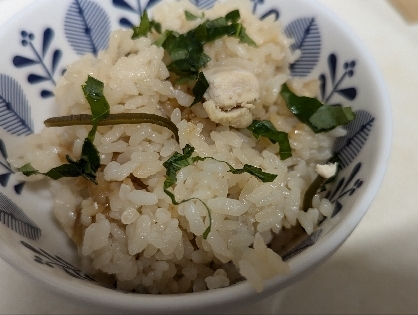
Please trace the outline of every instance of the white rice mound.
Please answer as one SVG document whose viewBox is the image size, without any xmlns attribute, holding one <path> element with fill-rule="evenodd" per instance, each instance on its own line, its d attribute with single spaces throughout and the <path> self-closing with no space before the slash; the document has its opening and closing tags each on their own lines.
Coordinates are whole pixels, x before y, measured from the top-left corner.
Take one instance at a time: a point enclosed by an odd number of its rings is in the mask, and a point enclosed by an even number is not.
<svg viewBox="0 0 418 315">
<path fill-rule="evenodd" d="M 326 162 L 332 155 L 331 148 L 335 138 L 344 134 L 341 127 L 327 133 L 315 134 L 289 112 L 279 94 L 282 84 L 286 82 L 300 95 L 315 96 L 319 86 L 316 81 L 304 81 L 289 78 L 289 66 L 298 57 L 289 50 L 291 41 L 284 36 L 281 24 L 270 19 L 260 21 L 252 15 L 250 5 L 244 7 L 242 1 L 228 1 L 205 12 L 205 18 L 213 19 L 239 7 L 243 24 L 258 48 L 239 43 L 237 38 L 222 38 L 205 46 L 205 53 L 211 57 L 208 67 L 219 65 L 235 65 L 257 76 L 261 89 L 260 99 L 256 103 L 255 119 L 268 119 L 280 130 L 288 132 L 293 156 L 283 161 L 278 156 L 279 146 L 264 139 L 256 140 L 248 130 L 224 127 L 209 120 L 201 103 L 188 109 L 194 98 L 189 87 L 173 85 L 170 81 L 163 49 L 152 45 L 154 38 L 131 39 L 132 30 L 117 30 L 112 33 L 109 48 L 97 57 L 87 55 L 70 65 L 58 84 L 55 93 L 60 115 L 91 113 L 81 88 L 89 74 L 104 83 L 104 93 L 110 105 L 110 113 L 151 113 L 170 118 L 179 128 L 180 143 L 176 142 L 170 130 L 150 124 L 105 126 L 99 127 L 94 142 L 100 153 L 101 161 L 97 186 L 82 178 L 68 178 L 50 182 L 54 199 L 54 213 L 65 231 L 77 245 L 85 272 L 119 289 L 143 293 L 164 294 L 200 291 L 228 286 L 246 278 L 258 292 L 262 290 L 264 280 L 280 274 L 290 273 L 288 264 L 268 247 L 274 236 L 279 238 L 283 230 L 299 225 L 310 235 L 316 228 L 318 220 L 331 215 L 331 203 L 316 196 L 313 207 L 306 212 L 301 210 L 301 200 L 306 189 L 316 176 L 315 164 Z M 58 128 L 46 128 L 39 134 L 29 136 L 26 144 L 15 151 L 9 160 L 16 168 L 29 163 L 42 172 L 66 162 L 65 155 L 79 158 L 83 142 L 92 126 L 74 126 Z M 212 220 L 211 232 L 205 240 L 202 235 L 209 224 L 208 212 L 201 202 L 194 200 L 174 206 L 162 188 L 166 177 L 163 163 L 176 151 L 180 152 L 187 143 L 193 146 L 200 157 L 212 157 L 240 168 L 247 163 L 279 176 L 273 182 L 264 183 L 248 174 L 233 175 L 226 164 L 208 159 L 183 168 L 179 173 L 174 192 L 177 200 L 194 197 L 202 199 L 211 210 Z M 184 33 L 203 21 L 185 21 L 185 9 L 200 17 L 200 12 L 187 1 L 169 3 L 164 2 L 153 9 L 153 18 L 161 23 L 164 28 Z M 41 174 L 27 180 L 41 179 Z"/>
</svg>

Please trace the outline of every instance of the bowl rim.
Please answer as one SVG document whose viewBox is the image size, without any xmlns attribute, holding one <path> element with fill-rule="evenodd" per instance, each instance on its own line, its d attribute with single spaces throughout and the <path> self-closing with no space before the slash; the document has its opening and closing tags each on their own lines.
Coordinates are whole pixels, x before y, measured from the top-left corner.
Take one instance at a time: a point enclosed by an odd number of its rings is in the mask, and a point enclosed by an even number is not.
<svg viewBox="0 0 418 315">
<path fill-rule="evenodd" d="M 62 279 L 54 276 L 46 277 L 44 273 L 26 260 L 22 261 L 20 256 L 7 246 L 3 247 L 0 253 L 1 257 L 13 267 L 33 279 L 40 281 L 48 289 L 54 292 L 91 305 L 100 305 L 109 309 L 133 311 L 142 311 L 177 312 L 187 310 L 201 310 L 215 307 L 212 301 L 217 301 L 216 307 L 221 307 L 235 301 L 243 301 L 252 297 L 261 299 L 288 286 L 327 259 L 336 251 L 351 234 L 367 211 L 376 195 L 384 178 L 391 153 L 392 139 L 392 119 L 389 95 L 382 75 L 376 62 L 364 44 L 349 26 L 327 7 L 316 1 L 297 0 L 305 3 L 329 20 L 344 33 L 365 61 L 364 64 L 371 74 L 373 88 L 377 91 L 378 101 L 381 105 L 381 115 L 382 125 L 388 127 L 382 129 L 383 134 L 379 137 L 377 161 L 373 168 L 371 179 L 363 190 L 355 211 L 346 216 L 339 224 L 339 228 L 327 233 L 316 245 L 314 250 L 308 249 L 288 261 L 292 271 L 290 275 L 277 276 L 265 282 L 264 290 L 257 294 L 247 280 L 228 287 L 200 292 L 166 295 L 142 295 L 114 290 L 99 286 L 85 286 L 79 281 L 67 281 L 63 283 Z M 34 1 L 24 10 L 15 15 L 1 27 L 5 28 L 13 20 L 23 16 L 27 11 L 41 3 L 46 3 L 51 0 Z M 240 295 L 232 300 L 234 293 Z M 0 240 L 4 240 L 1 234 Z"/>
</svg>

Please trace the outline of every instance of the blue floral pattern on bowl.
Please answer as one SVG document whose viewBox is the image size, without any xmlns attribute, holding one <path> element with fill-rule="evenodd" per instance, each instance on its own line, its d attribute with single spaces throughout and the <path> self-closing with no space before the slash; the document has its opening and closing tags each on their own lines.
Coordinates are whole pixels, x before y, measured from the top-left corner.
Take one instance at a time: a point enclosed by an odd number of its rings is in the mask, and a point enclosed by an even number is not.
<svg viewBox="0 0 418 315">
<path fill-rule="evenodd" d="M 80 269 L 74 266 L 57 255 L 53 255 L 41 248 L 36 248 L 25 241 L 21 241 L 21 244 L 25 247 L 30 250 L 34 253 L 34 261 L 40 264 L 53 268 L 57 267 L 62 269 L 66 273 L 70 276 L 74 278 L 91 281 L 96 281 L 87 275 Z"/>
<path fill-rule="evenodd" d="M 99 52 L 107 47 L 109 37 L 111 31 L 109 18 L 107 13 L 99 4 L 89 0 L 74 0 L 69 7 L 65 19 L 64 23 L 65 37 L 78 55 L 84 55 L 88 53 L 91 53 L 96 56 Z"/>
<path fill-rule="evenodd" d="M 63 71 L 62 54 L 82 55 L 88 53 L 97 55 L 99 51 L 106 48 L 111 30 L 121 26 L 128 27 L 138 24 L 140 15 L 146 10 L 150 10 L 159 0 L 142 1 L 138 0 L 110 0 L 112 5 L 104 5 L 103 0 L 72 0 L 67 2 L 67 11 L 60 25 L 50 25 L 40 31 L 29 29 L 17 30 L 15 36 L 20 39 L 22 49 L 14 52 L 11 61 L 16 71 L 23 71 L 28 85 L 13 78 L 14 72 L 0 74 L 0 127 L 5 133 L 18 137 L 32 134 L 34 129 L 27 95 L 34 86 L 41 86 L 39 93 L 40 100 L 52 97 L 57 78 Z M 318 18 L 314 16 L 301 16 L 285 24 L 284 33 L 295 40 L 290 49 L 300 52 L 300 58 L 291 66 L 291 75 L 299 77 L 310 77 L 317 71 L 320 60 L 327 60 L 326 72 L 322 72 L 317 76 L 320 82 L 320 99 L 329 104 L 338 104 L 342 99 L 347 106 L 356 99 L 360 89 L 352 81 L 356 74 L 358 63 L 354 58 L 341 57 L 337 46 L 333 51 L 323 51 L 323 37 L 324 31 Z M 357 112 L 356 120 L 346 126 L 347 135 L 337 140 L 333 150 L 340 161 L 340 174 L 333 185 L 324 193 L 334 205 L 334 216 L 342 211 L 348 198 L 355 198 L 356 191 L 361 188 L 365 180 L 362 175 L 363 162 L 358 160 L 359 155 L 373 129 L 375 117 L 363 109 Z M 7 161 L 7 143 L 12 140 L 0 139 L 0 185 L 0 221 L 23 237 L 35 241 L 41 236 L 41 230 L 10 197 L 11 192 L 7 189 L 14 172 Z M 22 240 L 21 244 L 34 253 L 34 261 L 47 266 L 60 266 L 68 275 L 81 279 L 92 280 L 78 269 L 58 256 L 51 255 Z M 253 11 L 260 19 L 271 18 L 280 20 L 283 10 L 277 5 L 272 6 L 262 0 L 250 0 L 253 4 Z M 284 259 L 289 259 L 316 243 L 323 233 L 321 228 L 284 255 Z M 217 0 L 190 0 L 199 9 L 211 8 Z M 14 194 L 21 194 L 24 186 L 23 182 L 13 181 Z M 63 47 L 57 47 L 54 42 L 57 37 L 64 38 L 71 51 Z M 117 25 L 111 23 L 116 18 Z"/>
<path fill-rule="evenodd" d="M 13 58 L 13 63 L 16 68 L 30 67 L 34 69 L 35 73 L 31 72 L 27 78 L 28 82 L 33 85 L 45 82 L 49 82 L 50 87 L 47 89 L 43 89 L 40 93 L 41 97 L 44 98 L 52 97 L 53 95 L 52 89 L 56 85 L 56 81 L 54 77 L 60 61 L 62 57 L 62 51 L 59 49 L 55 49 L 51 52 L 49 49 L 55 35 L 53 28 L 47 28 L 43 33 L 41 49 L 37 49 L 34 44 L 36 37 L 34 34 L 27 31 L 21 31 L 21 42 L 22 46 L 28 48 L 29 52 L 29 56 L 15 55 Z M 51 56 L 51 61 L 49 66 L 46 59 Z"/>
</svg>

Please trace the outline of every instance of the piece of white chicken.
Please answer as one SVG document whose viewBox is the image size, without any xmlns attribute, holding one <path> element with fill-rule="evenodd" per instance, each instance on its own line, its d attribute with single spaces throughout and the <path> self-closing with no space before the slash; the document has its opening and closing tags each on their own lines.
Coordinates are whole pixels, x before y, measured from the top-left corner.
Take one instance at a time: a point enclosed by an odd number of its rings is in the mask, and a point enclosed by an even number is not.
<svg viewBox="0 0 418 315">
<path fill-rule="evenodd" d="M 204 71 L 204 74 L 210 86 L 205 93 L 203 106 L 211 120 L 222 125 L 238 128 L 246 128 L 253 122 L 252 110 L 255 108 L 254 103 L 260 96 L 260 88 L 258 80 L 253 74 L 243 69 L 236 67 L 216 67 Z"/>
</svg>

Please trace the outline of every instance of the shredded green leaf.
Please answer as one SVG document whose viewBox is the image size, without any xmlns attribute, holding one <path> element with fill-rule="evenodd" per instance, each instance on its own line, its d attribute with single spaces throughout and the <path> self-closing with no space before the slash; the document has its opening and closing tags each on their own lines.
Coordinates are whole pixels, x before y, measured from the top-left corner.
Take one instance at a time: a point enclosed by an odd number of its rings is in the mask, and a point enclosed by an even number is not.
<svg viewBox="0 0 418 315">
<path fill-rule="evenodd" d="M 208 88 L 209 86 L 209 84 L 206 78 L 203 73 L 204 72 L 199 72 L 198 75 L 197 80 L 194 86 L 192 91 L 195 98 L 193 102 L 190 107 L 198 103 L 202 99 L 204 94 Z"/>
<path fill-rule="evenodd" d="M 74 161 L 68 154 L 66 158 L 69 164 L 63 164 L 57 167 L 53 168 L 46 173 L 42 173 L 32 167 L 30 163 L 29 163 L 18 169 L 26 176 L 29 176 L 38 174 L 42 174 L 52 179 L 57 180 L 64 177 L 77 177 L 81 176 L 97 184 L 96 177 L 96 172 L 100 165 L 100 158 L 96 148 L 90 140 L 89 138 L 86 138 L 84 142 L 80 159 L 78 161 Z"/>
<path fill-rule="evenodd" d="M 246 128 L 252 132 L 254 137 L 258 139 L 262 136 L 267 138 L 273 143 L 279 143 L 279 154 L 282 161 L 292 156 L 292 154 L 289 139 L 287 133 L 282 131 L 278 131 L 270 121 L 266 120 L 261 121 L 255 120 Z"/>
<path fill-rule="evenodd" d="M 165 162 L 164 161 L 163 165 L 166 169 L 167 178 L 164 184 L 164 189 L 167 189 L 176 183 L 177 179 L 176 175 L 179 170 L 198 161 L 203 161 L 207 159 L 211 159 L 220 162 L 225 163 L 229 168 L 231 173 L 236 174 L 248 173 L 254 176 L 260 180 L 264 182 L 273 182 L 277 175 L 265 172 L 260 168 L 247 164 L 244 165 L 242 169 L 237 169 L 227 162 L 218 160 L 212 157 L 201 157 L 197 156 L 191 157 L 195 149 L 187 143 L 183 150 L 183 154 L 176 152 Z"/>
<path fill-rule="evenodd" d="M 84 95 L 88 102 L 91 108 L 92 116 L 92 124 L 94 125 L 108 116 L 110 112 L 110 108 L 108 103 L 103 93 L 104 84 L 100 81 L 90 76 L 88 76 L 86 83 L 82 87 Z"/>
<path fill-rule="evenodd" d="M 243 168 L 241 169 L 236 169 L 227 163 L 230 168 L 230 172 L 234 174 L 238 174 L 247 173 L 257 178 L 263 182 L 272 182 L 278 176 L 275 174 L 273 174 L 265 172 L 260 168 L 248 164 L 244 164 Z"/>
<path fill-rule="evenodd" d="M 150 19 L 151 29 L 155 30 L 158 34 L 161 34 L 162 29 L 161 24 L 153 20 L 151 20 Z"/>
<path fill-rule="evenodd" d="M 205 16 L 204 12 L 200 17 L 195 15 L 192 13 L 186 10 L 185 13 L 185 17 L 187 21 L 194 21 L 198 19 L 204 18 Z"/>
<path fill-rule="evenodd" d="M 21 172 L 26 176 L 28 177 L 34 175 L 40 174 L 40 172 L 34 168 L 32 166 L 29 162 L 18 169 Z"/>
<path fill-rule="evenodd" d="M 328 105 L 321 103 L 318 99 L 302 96 L 298 96 L 291 91 L 286 84 L 284 84 L 280 93 L 289 109 L 300 121 L 308 126 L 316 133 L 328 131 L 333 129 L 338 126 L 346 124 L 355 119 L 355 114 L 351 109 L 351 107 L 344 107 L 340 105 Z"/>
<path fill-rule="evenodd" d="M 167 189 L 173 185 L 177 182 L 177 172 L 186 166 L 191 165 L 197 161 L 203 159 L 197 156 L 191 157 L 194 151 L 193 147 L 187 144 L 183 149 L 183 154 L 176 152 L 166 161 L 162 164 L 166 169 L 166 173 L 167 177 L 164 183 L 164 189 Z M 177 204 L 175 201 L 173 204 Z"/>
<path fill-rule="evenodd" d="M 161 46 L 170 38 L 173 33 L 178 35 L 178 33 L 170 30 L 167 30 L 163 32 L 153 44 L 159 47 L 163 47 Z"/>
<path fill-rule="evenodd" d="M 153 30 L 160 34 L 161 32 L 161 24 L 153 20 L 150 20 L 147 11 L 145 10 L 142 15 L 141 18 L 139 26 L 133 28 L 134 34 L 133 32 L 132 39 L 135 39 L 146 36 Z"/>
<path fill-rule="evenodd" d="M 45 173 L 42 173 L 32 167 L 33 166 L 29 163 L 23 166 L 18 169 L 20 171 L 26 176 L 41 174 L 51 178 L 52 179 L 57 180 L 64 177 L 77 177 L 81 176 L 97 184 L 96 175 L 97 170 L 100 166 L 100 158 L 98 152 L 96 148 L 89 138 L 90 137 L 86 137 L 84 142 L 80 159 L 78 161 L 74 161 L 69 155 L 65 156 L 69 164 L 63 164 L 52 169 Z"/>
<path fill-rule="evenodd" d="M 225 19 L 227 22 L 236 23 L 240 20 L 240 15 L 239 10 L 233 10 L 225 15 Z"/>
<path fill-rule="evenodd" d="M 277 175 L 265 172 L 260 168 L 251 165 L 245 164 L 243 168 L 237 169 L 228 163 L 211 157 L 206 157 L 192 156 L 195 149 L 187 143 L 183 150 L 182 154 L 175 152 L 163 165 L 166 169 L 166 180 L 164 181 L 163 188 L 164 192 L 169 196 L 173 204 L 176 205 L 192 200 L 198 200 L 207 208 L 209 219 L 209 225 L 203 236 L 205 240 L 210 232 L 212 223 L 211 212 L 205 202 L 198 198 L 193 197 L 179 201 L 176 200 L 174 193 L 168 190 L 170 188 L 176 184 L 177 180 L 177 174 L 181 169 L 198 161 L 204 161 L 202 160 L 210 159 L 227 164 L 230 169 L 229 172 L 237 174 L 247 173 L 255 177 L 264 182 L 273 182 Z"/>
<path fill-rule="evenodd" d="M 203 158 L 197 157 L 192 157 L 193 151 L 194 153 L 194 148 L 187 144 L 183 149 L 183 154 L 176 152 L 162 165 L 166 168 L 166 180 L 164 181 L 163 188 L 164 192 L 169 196 L 171 200 L 174 205 L 178 205 L 185 202 L 193 200 L 198 200 L 204 205 L 207 210 L 208 215 L 209 219 L 209 225 L 203 234 L 203 238 L 206 239 L 211 230 L 212 222 L 211 216 L 211 212 L 209 208 L 204 201 L 198 198 L 190 198 L 179 201 L 176 200 L 174 193 L 168 190 L 171 187 L 176 184 L 177 180 L 177 173 L 183 168 L 194 163 Z"/>
<path fill-rule="evenodd" d="M 269 173 L 262 171 L 262 169 L 248 164 L 244 164 L 243 168 L 239 169 L 235 168 L 227 162 L 216 159 L 212 157 L 201 157 L 197 156 L 191 157 L 195 149 L 187 143 L 183 150 L 183 154 L 176 152 L 163 164 L 167 171 L 167 176 L 172 178 L 174 183 L 177 180 L 175 176 L 180 169 L 184 167 L 192 164 L 198 161 L 203 161 L 207 159 L 211 159 L 219 162 L 224 163 L 230 168 L 229 172 L 234 174 L 238 174 L 247 173 L 257 178 L 263 182 L 273 182 L 277 175 Z"/>
</svg>

